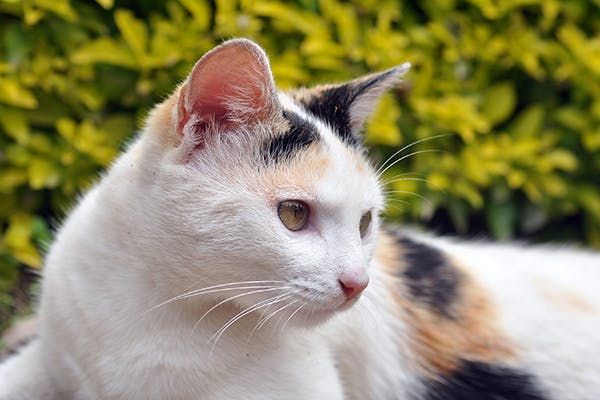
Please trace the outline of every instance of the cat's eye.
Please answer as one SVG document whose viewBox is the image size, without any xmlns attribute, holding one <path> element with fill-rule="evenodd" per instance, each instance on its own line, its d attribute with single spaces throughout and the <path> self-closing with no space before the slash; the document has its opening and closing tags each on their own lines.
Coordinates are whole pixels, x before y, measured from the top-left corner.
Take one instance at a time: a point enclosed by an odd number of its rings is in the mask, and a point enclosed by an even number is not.
<svg viewBox="0 0 600 400">
<path fill-rule="evenodd" d="M 277 211 L 280 219 L 286 228 L 292 231 L 298 231 L 304 228 L 308 222 L 310 210 L 307 204 L 301 201 L 293 200 L 289 200 L 279 203 Z"/>
<path fill-rule="evenodd" d="M 364 214 L 363 214 L 360 220 L 359 225 L 359 230 L 361 238 L 364 238 L 366 234 L 367 234 L 372 221 L 372 211 L 368 211 Z"/>
</svg>

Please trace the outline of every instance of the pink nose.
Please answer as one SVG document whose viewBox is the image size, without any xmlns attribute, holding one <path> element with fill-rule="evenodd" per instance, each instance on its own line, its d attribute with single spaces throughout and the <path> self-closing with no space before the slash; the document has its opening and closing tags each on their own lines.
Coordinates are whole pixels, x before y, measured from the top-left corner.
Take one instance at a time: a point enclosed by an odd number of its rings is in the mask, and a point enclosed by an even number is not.
<svg viewBox="0 0 600 400">
<path fill-rule="evenodd" d="M 351 299 L 357 297 L 367 286 L 369 282 L 369 277 L 365 270 L 363 273 L 342 273 L 339 279 L 340 285 L 347 299 Z"/>
</svg>

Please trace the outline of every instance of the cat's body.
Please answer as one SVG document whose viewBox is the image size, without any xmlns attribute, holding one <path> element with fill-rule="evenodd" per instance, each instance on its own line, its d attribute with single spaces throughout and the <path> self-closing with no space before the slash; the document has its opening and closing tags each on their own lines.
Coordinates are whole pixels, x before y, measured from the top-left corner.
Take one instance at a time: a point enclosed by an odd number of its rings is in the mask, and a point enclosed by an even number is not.
<svg viewBox="0 0 600 400">
<path fill-rule="evenodd" d="M 232 41 L 203 57 L 184 86 L 154 110 L 142 134 L 117 161 L 99 184 L 83 199 L 64 224 L 48 256 L 44 272 L 39 337 L 16 356 L 0 366 L 0 399 L 425 399 L 600 399 L 600 255 L 570 250 L 459 242 L 381 228 L 375 215 L 383 203 L 377 178 L 361 151 L 355 135 L 376 98 L 404 72 L 395 69 L 341 86 L 276 95 L 264 53 L 248 41 Z M 310 219 L 299 229 L 285 229 L 278 203 L 299 198 L 311 207 Z M 175 297 L 196 289 L 189 298 Z"/>
</svg>

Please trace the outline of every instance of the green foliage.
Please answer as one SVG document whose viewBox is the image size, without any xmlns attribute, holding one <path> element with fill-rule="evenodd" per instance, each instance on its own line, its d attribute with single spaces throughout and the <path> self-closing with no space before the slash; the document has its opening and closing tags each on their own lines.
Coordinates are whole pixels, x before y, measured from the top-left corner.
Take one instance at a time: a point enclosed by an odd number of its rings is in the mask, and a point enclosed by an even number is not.
<svg viewBox="0 0 600 400">
<path fill-rule="evenodd" d="M 151 106 L 170 92 L 183 78 L 198 57 L 225 38 L 240 36 L 253 38 L 267 48 L 278 84 L 284 88 L 346 79 L 409 61 L 415 66 L 408 78 L 411 87 L 384 98 L 367 131 L 367 141 L 382 160 L 407 143 L 445 133 L 450 135 L 422 142 L 403 152 L 419 152 L 388 169 L 383 177 L 391 181 L 390 218 L 406 221 L 420 221 L 460 232 L 488 231 L 501 240 L 517 236 L 570 239 L 600 246 L 600 41 L 600 3 L 590 0 L 435 0 L 425 2 L 305 0 L 283 1 L 170 0 L 165 2 L 50 0 L 0 0 L 0 292 L 9 290 L 18 279 L 18 265 L 40 268 L 41 254 L 50 237 L 48 225 L 61 217 L 61 211 L 97 177 L 97 172 L 108 165 Z M 443 152 L 420 152 L 434 148 Z"/>
</svg>

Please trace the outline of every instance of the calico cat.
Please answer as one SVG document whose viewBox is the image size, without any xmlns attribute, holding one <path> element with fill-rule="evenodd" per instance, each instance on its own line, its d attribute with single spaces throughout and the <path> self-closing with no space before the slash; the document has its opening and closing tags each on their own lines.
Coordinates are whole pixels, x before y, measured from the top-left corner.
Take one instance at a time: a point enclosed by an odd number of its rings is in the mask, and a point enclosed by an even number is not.
<svg viewBox="0 0 600 400">
<path fill-rule="evenodd" d="M 445 399 L 600 399 L 600 255 L 566 248 L 532 247 L 455 241 L 382 226 L 379 215 L 385 203 L 378 174 L 366 158 L 359 132 L 382 92 L 396 85 L 408 68 L 407 64 L 345 83 L 283 93 L 276 90 L 266 53 L 250 40 L 230 40 L 201 57 L 185 82 L 151 112 L 141 134 L 72 212 L 59 231 L 47 257 L 39 313 L 39 336 L 0 367 L 0 399 L 401 399 L 422 400 Z"/>
</svg>

